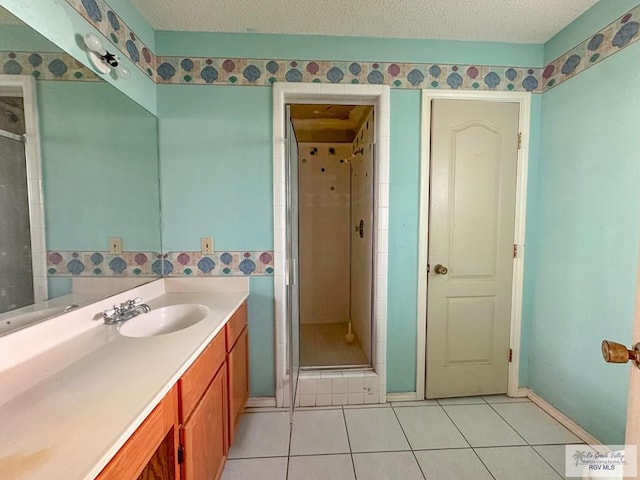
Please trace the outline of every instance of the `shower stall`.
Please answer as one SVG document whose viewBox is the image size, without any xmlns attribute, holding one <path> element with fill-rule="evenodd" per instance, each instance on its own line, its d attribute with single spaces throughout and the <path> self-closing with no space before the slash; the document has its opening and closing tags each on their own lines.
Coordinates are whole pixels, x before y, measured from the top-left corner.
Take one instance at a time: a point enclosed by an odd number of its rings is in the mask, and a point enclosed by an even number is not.
<svg viewBox="0 0 640 480">
<path fill-rule="evenodd" d="M 372 106 L 336 105 L 292 105 L 290 111 L 297 144 L 297 180 L 299 302 L 300 322 L 300 367 L 304 370 L 329 369 L 367 369 L 372 367 L 372 314 L 374 225 L 374 111 Z"/>
<path fill-rule="evenodd" d="M 34 303 L 34 293 L 29 204 L 29 198 L 25 144 L 25 124 L 22 97 L 0 97 L 0 313 L 29 305 Z"/>
</svg>

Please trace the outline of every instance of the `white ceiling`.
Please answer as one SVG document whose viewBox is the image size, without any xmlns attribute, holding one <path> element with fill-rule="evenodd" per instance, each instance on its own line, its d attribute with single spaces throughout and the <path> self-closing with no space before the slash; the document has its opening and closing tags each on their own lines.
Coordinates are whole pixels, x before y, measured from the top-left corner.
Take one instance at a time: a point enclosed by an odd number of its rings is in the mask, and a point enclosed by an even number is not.
<svg viewBox="0 0 640 480">
<path fill-rule="evenodd" d="M 378 37 L 419 38 L 527 43 L 543 43 L 593 5 L 599 0 L 596 0 L 340 0 L 134 0 L 132 1 L 156 30 L 234 32 Z"/>
</svg>

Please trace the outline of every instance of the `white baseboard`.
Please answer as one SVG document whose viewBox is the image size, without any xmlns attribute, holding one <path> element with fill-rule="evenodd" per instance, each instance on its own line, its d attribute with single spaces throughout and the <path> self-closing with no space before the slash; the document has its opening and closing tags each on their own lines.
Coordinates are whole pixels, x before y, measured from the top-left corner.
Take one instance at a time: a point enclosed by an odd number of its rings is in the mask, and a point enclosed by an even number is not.
<svg viewBox="0 0 640 480">
<path fill-rule="evenodd" d="M 593 446 L 602 445 L 602 442 L 590 434 L 580 426 L 541 397 L 529 389 L 525 389 L 528 391 L 528 398 L 547 413 L 586 443 Z"/>
<path fill-rule="evenodd" d="M 386 402 L 391 403 L 389 402 L 417 401 L 417 396 L 416 392 L 408 392 L 404 393 L 386 393 Z"/>
<path fill-rule="evenodd" d="M 519 388 L 516 395 L 516 398 L 528 398 L 531 391 L 529 388 Z"/>
<path fill-rule="evenodd" d="M 249 408 L 263 408 L 267 407 L 271 408 L 276 407 L 276 401 L 275 397 L 251 397 L 247 400 L 246 407 Z"/>
</svg>

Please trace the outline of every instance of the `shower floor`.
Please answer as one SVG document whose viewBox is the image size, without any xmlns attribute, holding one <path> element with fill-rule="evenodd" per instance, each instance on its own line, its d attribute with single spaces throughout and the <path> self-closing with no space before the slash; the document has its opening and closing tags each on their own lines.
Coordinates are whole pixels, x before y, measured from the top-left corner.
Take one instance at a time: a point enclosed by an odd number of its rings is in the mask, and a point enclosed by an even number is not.
<svg viewBox="0 0 640 480">
<path fill-rule="evenodd" d="M 300 361 L 301 367 L 367 366 L 369 365 L 366 355 L 357 338 L 351 345 L 344 340 L 347 332 L 347 323 L 324 323 L 322 324 L 300 324 Z"/>
</svg>

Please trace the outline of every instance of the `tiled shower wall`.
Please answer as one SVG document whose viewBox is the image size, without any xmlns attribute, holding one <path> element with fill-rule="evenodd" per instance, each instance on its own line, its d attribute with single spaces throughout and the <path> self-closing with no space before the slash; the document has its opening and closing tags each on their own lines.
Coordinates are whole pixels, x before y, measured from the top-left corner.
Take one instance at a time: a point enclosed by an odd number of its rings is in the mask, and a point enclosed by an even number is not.
<svg viewBox="0 0 640 480">
<path fill-rule="evenodd" d="M 352 201 L 351 224 L 354 228 L 351 232 L 351 316 L 353 330 L 370 362 L 371 358 L 372 318 L 373 240 L 373 229 L 374 225 L 373 210 L 374 166 L 374 111 L 371 110 L 353 141 L 352 148 L 353 153 L 362 148 L 364 152 L 356 156 L 351 160 L 352 176 Z M 362 220 L 362 236 L 355 231 L 355 226 L 359 226 Z"/>
<path fill-rule="evenodd" d="M 306 143 L 299 143 L 299 209 L 300 279 L 300 310 L 302 323 L 328 323 L 349 322 L 349 282 L 350 190 L 349 165 L 344 159 L 352 154 L 352 144 Z"/>
</svg>

